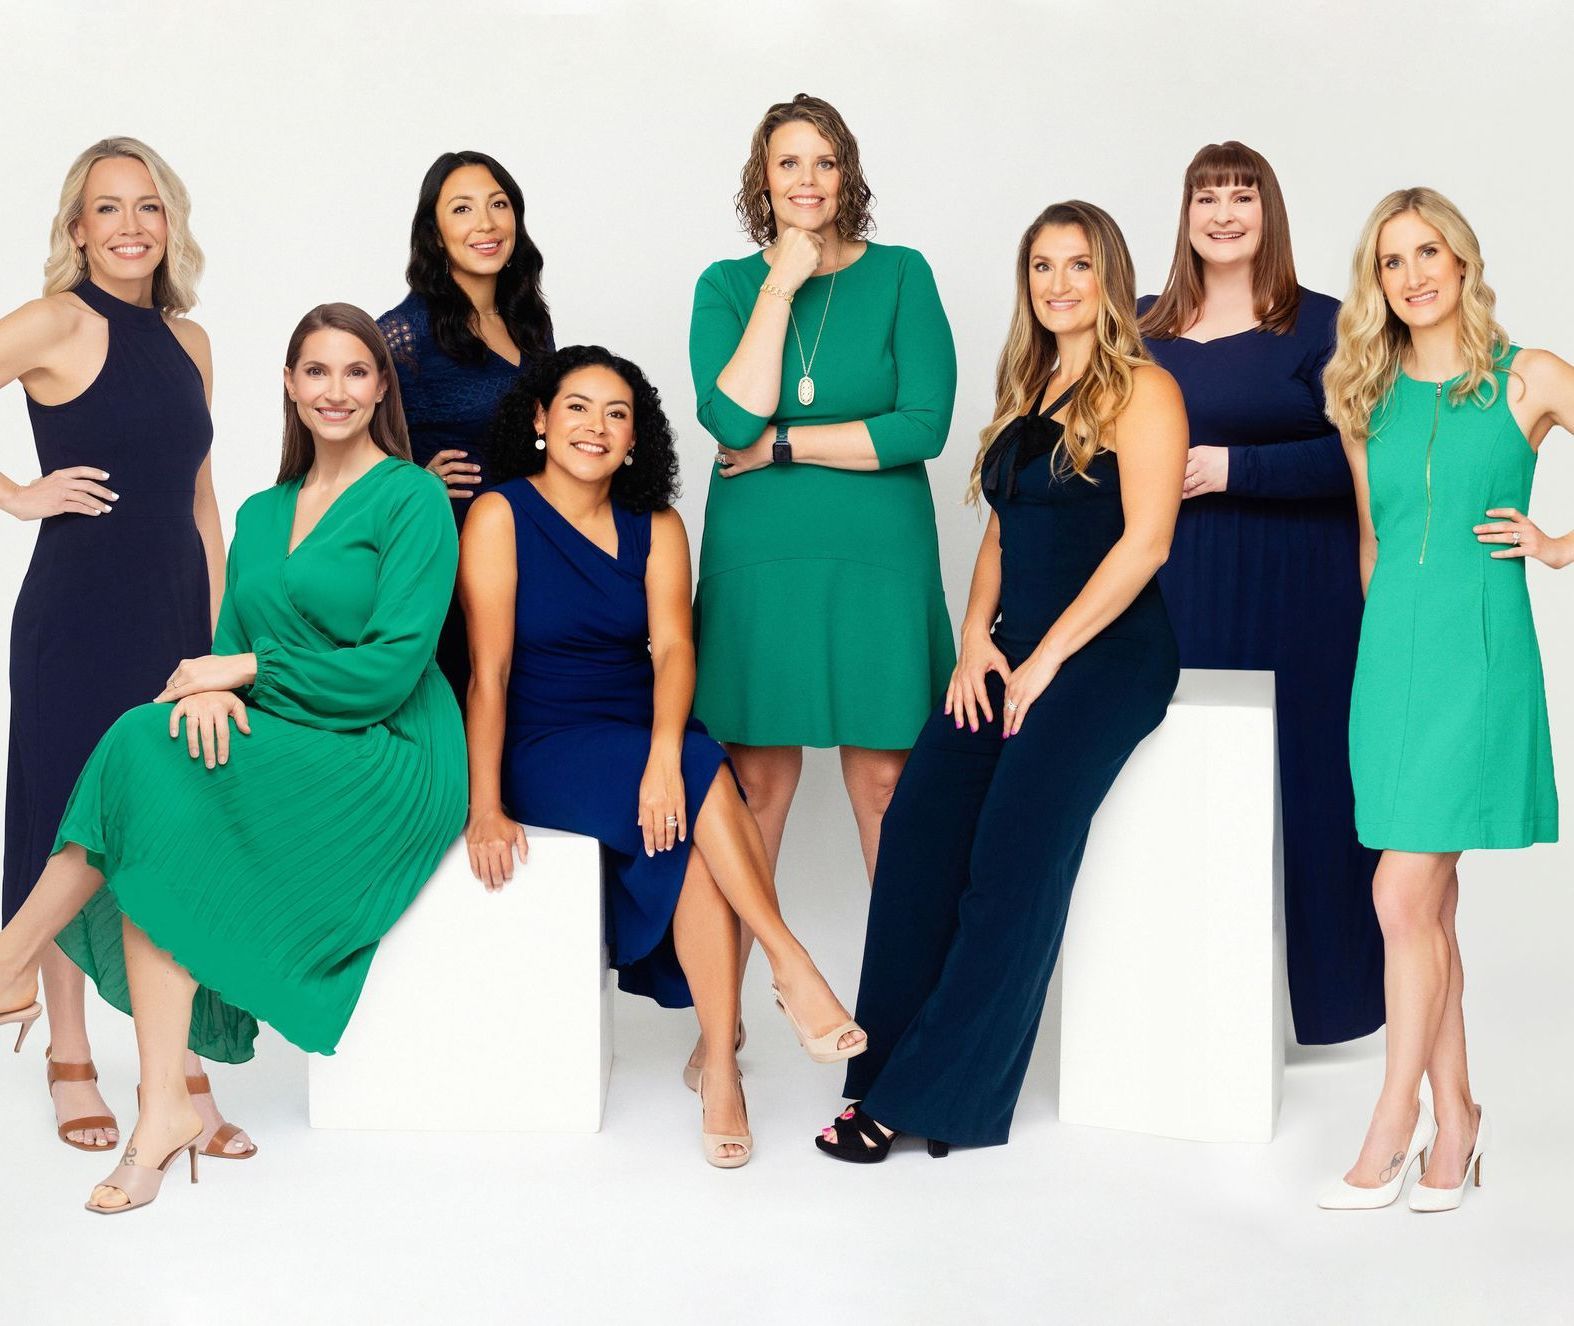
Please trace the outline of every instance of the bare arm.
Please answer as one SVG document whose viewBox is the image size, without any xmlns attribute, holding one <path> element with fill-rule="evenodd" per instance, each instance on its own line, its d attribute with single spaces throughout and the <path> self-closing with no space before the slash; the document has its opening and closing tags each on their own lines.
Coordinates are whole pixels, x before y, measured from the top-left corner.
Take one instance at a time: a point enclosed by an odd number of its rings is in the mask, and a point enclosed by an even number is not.
<svg viewBox="0 0 1574 1326">
<path fill-rule="evenodd" d="M 27 302 L 0 321 L 0 388 L 19 378 L 30 392 L 45 400 L 68 399 L 84 385 L 72 379 L 73 334 L 79 327 L 78 313 L 62 298 L 45 298 Z M 95 466 L 75 466 L 52 472 L 26 484 L 0 473 L 0 510 L 25 521 L 61 514 L 99 515 L 109 512 L 116 494 L 102 483 L 109 475 Z"/>
<path fill-rule="evenodd" d="M 1370 512 L 1366 445 L 1364 441 L 1356 442 L 1342 436 L 1342 444 L 1351 471 L 1358 518 L 1358 562 L 1363 598 L 1366 594 L 1378 559 L 1378 544 Z"/>
<path fill-rule="evenodd" d="M 1510 377 L 1510 407 L 1516 422 L 1533 449 L 1538 450 L 1554 426 L 1574 432 L 1574 367 L 1549 351 L 1526 348 L 1516 357 Z M 1558 570 L 1574 561 L 1574 531 L 1558 537 L 1548 535 L 1524 513 L 1514 508 L 1491 508 L 1484 513 L 1491 521 L 1473 527 L 1480 543 L 1509 545 L 1490 553 L 1494 559 L 1532 558 Z"/>
<path fill-rule="evenodd" d="M 654 712 L 649 760 L 641 783 L 639 817 L 648 855 L 686 839 L 688 817 L 681 768 L 683 740 L 692 705 L 695 683 L 695 654 L 692 631 L 690 554 L 683 524 L 676 510 L 657 512 L 652 518 L 651 547 L 645 579 L 654 681 Z"/>
<path fill-rule="evenodd" d="M 463 530 L 457 584 L 467 626 L 471 666 L 465 714 L 471 807 L 465 835 L 473 873 L 494 890 L 512 877 L 515 849 L 523 862 L 527 850 L 523 828 L 508 817 L 501 800 L 501 773 L 506 712 L 506 695 L 512 663 L 518 570 L 513 514 L 506 497 L 489 493 L 476 499 Z"/>
<path fill-rule="evenodd" d="M 1178 512 L 1188 447 L 1188 427 L 1181 395 L 1173 379 L 1160 368 L 1149 366 L 1136 369 L 1133 398 L 1114 423 L 1125 530 L 1029 657 L 1014 672 L 1007 688 L 1008 716 L 1004 736 L 1018 731 L 1030 706 L 1051 682 L 1063 663 L 1125 612 L 1167 559 Z"/>
<path fill-rule="evenodd" d="M 958 729 L 966 721 L 971 730 L 978 731 L 978 716 L 981 711 L 986 722 L 993 721 L 992 707 L 987 694 L 985 679 L 988 672 L 995 671 L 1008 682 L 1010 677 L 1008 661 L 995 644 L 991 632 L 999 611 L 1001 576 L 1001 549 L 998 517 L 992 510 L 977 557 L 961 631 L 961 648 L 946 695 L 944 712 L 954 716 Z"/>
<path fill-rule="evenodd" d="M 204 549 L 210 589 L 210 619 L 216 626 L 223 597 L 225 581 L 225 548 L 221 521 L 212 480 L 212 451 L 204 459 L 196 477 L 193 514 Z M 205 331 L 187 317 L 170 320 L 171 330 L 198 368 L 202 378 L 206 402 L 211 412 L 213 373 L 210 341 Z"/>
</svg>

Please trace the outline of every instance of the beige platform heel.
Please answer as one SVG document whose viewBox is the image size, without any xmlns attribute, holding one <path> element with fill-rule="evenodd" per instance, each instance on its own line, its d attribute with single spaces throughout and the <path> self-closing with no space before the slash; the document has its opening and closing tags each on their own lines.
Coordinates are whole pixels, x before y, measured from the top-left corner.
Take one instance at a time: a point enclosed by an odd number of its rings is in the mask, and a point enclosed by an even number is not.
<svg viewBox="0 0 1574 1326">
<path fill-rule="evenodd" d="M 729 1135 L 704 1132 L 702 1124 L 702 1145 L 707 1162 L 714 1167 L 726 1169 L 738 1168 L 748 1163 L 752 1155 L 752 1132 L 741 1135 Z M 718 1155 L 720 1148 L 728 1145 L 734 1145 L 744 1148 L 741 1155 Z M 696 1087 L 703 1114 L 704 1102 L 702 1077 Z M 739 1095 L 743 1097 L 741 1072 L 738 1078 Z M 745 1114 L 748 1108 L 744 1100 Z"/>
<path fill-rule="evenodd" d="M 777 1006 L 789 1022 L 800 1044 L 814 1062 L 825 1064 L 844 1061 L 863 1053 L 867 1048 L 867 1037 L 845 1048 L 839 1048 L 838 1043 L 842 1037 L 852 1032 L 862 1033 L 863 1029 L 854 1020 L 849 1020 L 818 1037 L 810 1037 L 787 1005 L 778 987 L 773 983 L 771 988 Z"/>
<path fill-rule="evenodd" d="M 702 1065 L 691 1062 L 685 1064 L 682 1074 L 683 1083 L 689 1090 L 697 1092 L 699 1087 Z M 746 1043 L 747 1035 L 745 1027 L 740 1017 L 735 1040 L 735 1054 L 741 1052 Z"/>
</svg>

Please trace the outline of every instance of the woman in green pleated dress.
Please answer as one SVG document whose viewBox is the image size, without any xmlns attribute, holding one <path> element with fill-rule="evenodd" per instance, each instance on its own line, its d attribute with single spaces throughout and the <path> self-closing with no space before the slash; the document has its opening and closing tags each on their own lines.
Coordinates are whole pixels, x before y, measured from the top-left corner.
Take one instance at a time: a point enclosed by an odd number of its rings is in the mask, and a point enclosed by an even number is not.
<svg viewBox="0 0 1574 1326">
<path fill-rule="evenodd" d="M 698 670 L 694 712 L 729 749 L 775 866 L 805 747 L 840 747 L 843 774 L 871 878 L 882 815 L 918 731 L 946 687 L 956 655 L 941 583 L 934 509 L 924 462 L 940 454 L 949 429 L 956 384 L 955 347 L 930 268 L 918 251 L 869 242 L 871 197 L 853 137 L 841 115 L 826 102 L 803 94 L 771 107 L 755 131 L 735 206 L 759 253 L 711 264 L 698 279 L 689 348 L 701 422 L 719 445 L 705 515 L 695 607 Z"/>
<path fill-rule="evenodd" d="M 1462 1006 L 1463 975 L 1455 927 L 1460 854 L 1474 848 L 1514 848 L 1556 840 L 1558 811 L 1542 668 L 1526 583 L 1526 558 L 1558 569 L 1574 559 L 1574 534 L 1551 538 L 1526 516 L 1538 451 L 1553 427 L 1574 428 L 1574 368 L 1548 351 L 1516 348 L 1497 322 L 1476 236 L 1454 205 L 1431 189 L 1406 189 L 1385 197 L 1368 221 L 1354 258 L 1351 292 L 1339 316 L 1337 348 L 1325 374 L 1329 413 L 1341 430 L 1357 491 L 1366 600 L 1351 708 L 1350 743 L 1358 838 L 1381 853 L 1373 896 L 1384 936 L 1387 1056 L 1384 1084 L 1357 1162 L 1319 1201 L 1327 1209 L 1368 1209 L 1393 1203 L 1418 1158 L 1425 1173 L 1410 1195 L 1411 1210 L 1436 1211 L 1457 1207 L 1472 1169 L 1478 1182 L 1489 1128 L 1469 1086 Z M 1431 1084 L 1432 1113 L 1418 1099 L 1423 1074 Z"/>
<path fill-rule="evenodd" d="M 465 749 L 459 710 L 433 659 L 457 567 L 457 539 L 443 482 L 413 464 L 388 349 L 368 314 L 337 303 L 312 310 L 296 330 L 287 353 L 285 446 L 279 484 L 250 498 L 238 513 L 213 655 L 180 661 L 155 702 L 128 711 L 107 733 L 86 765 L 69 802 L 48 865 L 24 907 L 0 935 L 0 1012 L 27 1008 L 36 954 L 58 933 L 60 946 L 97 982 L 101 995 L 135 1017 L 141 1065 L 141 1116 L 119 1167 L 94 1193 L 87 1209 L 108 1214 L 147 1204 L 172 1161 L 201 1134 L 182 1071 L 185 1048 L 227 1063 L 249 1060 L 259 1018 L 305 1050 L 331 1054 L 353 1010 L 378 942 L 414 897 L 463 825 L 466 801 Z"/>
</svg>

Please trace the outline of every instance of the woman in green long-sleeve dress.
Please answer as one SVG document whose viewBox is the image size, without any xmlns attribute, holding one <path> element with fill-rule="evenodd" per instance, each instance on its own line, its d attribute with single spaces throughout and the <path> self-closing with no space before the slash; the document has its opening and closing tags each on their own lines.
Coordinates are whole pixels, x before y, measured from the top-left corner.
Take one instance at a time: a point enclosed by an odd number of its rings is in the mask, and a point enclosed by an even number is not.
<svg viewBox="0 0 1574 1326">
<path fill-rule="evenodd" d="M 156 702 L 130 710 L 105 735 L 82 773 L 60 826 L 52 857 L 30 899 L 0 937 L 0 1010 L 23 1006 L 32 957 L 54 934 L 110 1001 L 135 1016 L 142 1069 L 141 1116 L 120 1167 L 95 1192 L 88 1209 L 108 1213 L 144 1204 L 156 1194 L 160 1163 L 186 1149 L 197 1125 L 182 1073 L 184 1049 L 229 1063 L 250 1059 L 259 1018 L 304 1049 L 331 1054 L 355 1005 L 378 942 L 414 897 L 463 823 L 467 793 L 464 742 L 457 704 L 433 661 L 457 566 L 457 538 L 442 482 L 412 463 L 388 348 L 370 318 L 349 305 L 326 305 L 307 315 L 292 338 L 286 361 L 286 439 L 279 484 L 247 500 L 238 514 L 214 655 L 180 662 Z"/>
<path fill-rule="evenodd" d="M 946 686 L 956 656 L 941 583 L 934 509 L 924 462 L 938 455 L 947 439 L 956 383 L 954 342 L 927 262 L 913 249 L 869 243 L 871 195 L 859 163 L 856 143 L 838 111 L 804 94 L 770 109 L 755 132 L 736 207 L 760 253 L 711 265 L 698 280 L 689 343 L 701 422 L 720 445 L 706 510 L 695 610 L 698 668 L 695 713 L 730 749 L 774 863 L 806 746 L 840 747 L 844 775 L 871 876 L 882 814 L 916 734 Z"/>
</svg>

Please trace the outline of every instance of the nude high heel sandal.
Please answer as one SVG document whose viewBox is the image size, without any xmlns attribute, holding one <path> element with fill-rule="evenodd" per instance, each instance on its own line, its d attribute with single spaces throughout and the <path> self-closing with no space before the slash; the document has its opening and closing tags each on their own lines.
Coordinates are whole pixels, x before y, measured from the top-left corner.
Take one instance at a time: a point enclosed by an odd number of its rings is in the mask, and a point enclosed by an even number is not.
<svg viewBox="0 0 1574 1326">
<path fill-rule="evenodd" d="M 786 1003 L 778 987 L 773 983 L 771 988 L 777 1006 L 789 1022 L 800 1044 L 814 1062 L 825 1064 L 844 1061 L 863 1053 L 867 1048 L 867 1037 L 846 1048 L 838 1048 L 838 1041 L 848 1033 L 864 1031 L 854 1020 L 848 1020 L 819 1037 L 810 1037 Z"/>
<path fill-rule="evenodd" d="M 1426 1166 L 1426 1154 L 1436 1137 L 1436 1124 L 1425 1103 L 1418 1103 L 1418 1117 L 1402 1163 L 1396 1175 L 1386 1183 L 1373 1188 L 1359 1187 L 1341 1180 L 1329 1186 L 1319 1198 L 1318 1206 L 1327 1210 L 1367 1210 L 1387 1207 L 1397 1199 L 1411 1167 L 1419 1160 L 1423 1174 Z"/>
<path fill-rule="evenodd" d="M 752 1133 L 737 1135 L 716 1134 L 702 1131 L 702 1145 L 706 1161 L 714 1167 L 728 1169 L 743 1167 L 752 1157 Z M 729 1144 L 743 1148 L 741 1155 L 719 1155 L 719 1149 Z M 704 1102 L 702 1077 L 697 1088 L 703 1114 Z M 738 1074 L 739 1098 L 743 1096 L 741 1074 Z"/>
<path fill-rule="evenodd" d="M 0 1013 L 0 1026 L 18 1024 L 17 1038 L 13 1048 L 15 1053 L 20 1053 L 25 1038 L 42 1013 L 42 1005 L 35 1001 L 25 1007 Z"/>
<path fill-rule="evenodd" d="M 85 1205 L 85 1209 L 94 1213 L 109 1215 L 119 1214 L 151 1204 L 158 1195 L 164 1176 L 176 1158 L 184 1151 L 190 1155 L 190 1182 L 195 1185 L 198 1181 L 198 1153 L 196 1143 L 201 1136 L 200 1132 L 169 1153 L 156 1168 L 134 1165 L 131 1160 L 135 1147 L 129 1147 L 121 1162 L 112 1173 L 97 1186 L 115 1188 L 127 1197 L 127 1203 L 117 1207 L 96 1206 L 90 1199 Z"/>
<path fill-rule="evenodd" d="M 1481 1187 L 1481 1162 L 1484 1152 L 1491 1140 L 1490 1126 L 1483 1110 L 1478 1108 L 1478 1118 L 1475 1142 L 1465 1168 L 1464 1176 L 1457 1187 L 1448 1189 L 1430 1187 L 1420 1183 L 1412 1188 L 1409 1199 L 1410 1210 L 1417 1212 L 1437 1212 L 1455 1209 L 1460 1206 L 1473 1173 L 1475 1187 Z"/>
<path fill-rule="evenodd" d="M 89 1152 L 100 1153 L 109 1148 L 71 1139 L 68 1134 L 74 1131 L 118 1129 L 118 1123 L 112 1115 L 72 1118 L 58 1125 L 57 1134 L 60 1140 L 73 1148 Z M 99 1077 L 91 1060 L 84 1063 L 58 1063 L 51 1058 L 51 1047 L 46 1047 L 47 1083 L 52 1098 L 55 1083 L 96 1082 Z"/>
<path fill-rule="evenodd" d="M 682 1079 L 684 1084 L 689 1090 L 697 1092 L 699 1087 L 702 1065 L 691 1062 L 685 1064 L 682 1074 Z M 735 1040 L 735 1054 L 741 1052 L 746 1043 L 747 1036 L 745 1027 L 740 1017 Z"/>
</svg>

